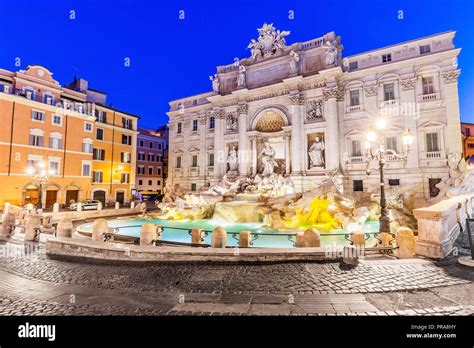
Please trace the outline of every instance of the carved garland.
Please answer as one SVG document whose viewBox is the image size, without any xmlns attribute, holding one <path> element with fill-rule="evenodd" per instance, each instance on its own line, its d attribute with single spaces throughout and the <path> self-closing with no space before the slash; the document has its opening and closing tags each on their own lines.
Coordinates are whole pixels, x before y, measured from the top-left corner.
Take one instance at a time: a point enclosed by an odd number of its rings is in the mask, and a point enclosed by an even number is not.
<svg viewBox="0 0 474 348">
<path fill-rule="evenodd" d="M 365 93 L 367 97 L 369 97 L 376 96 L 378 92 L 378 86 L 374 85 L 376 86 L 371 86 L 365 87 Z"/>
<path fill-rule="evenodd" d="M 410 90 L 415 88 L 416 83 L 416 79 L 414 78 L 408 78 L 400 81 L 401 86 L 403 91 L 408 90 Z"/>
<path fill-rule="evenodd" d="M 450 83 L 457 82 L 460 74 L 460 70 L 454 70 L 454 69 L 442 73 L 443 82 L 446 83 Z"/>
</svg>

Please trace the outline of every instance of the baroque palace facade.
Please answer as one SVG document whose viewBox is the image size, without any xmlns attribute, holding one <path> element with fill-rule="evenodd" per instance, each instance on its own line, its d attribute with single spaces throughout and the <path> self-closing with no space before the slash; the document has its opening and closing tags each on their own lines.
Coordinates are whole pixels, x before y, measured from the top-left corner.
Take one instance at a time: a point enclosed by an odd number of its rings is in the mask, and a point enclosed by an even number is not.
<svg viewBox="0 0 474 348">
<path fill-rule="evenodd" d="M 14 73 L 0 68 L 0 116 L 2 120 L 2 127 L 0 131 L 0 174 L 2 182 L 0 189 L 0 207 L 6 202 L 17 205 L 32 203 L 36 205 L 41 193 L 43 207 L 49 208 L 56 202 L 62 205 L 68 205 L 72 201 L 82 201 L 88 199 L 98 199 L 104 204 L 117 201 L 123 204 L 127 203 L 135 186 L 135 168 L 137 129 L 137 116 L 106 106 L 106 94 L 89 88 L 87 80 L 77 79 L 63 87 L 52 77 L 52 73 L 42 66 L 29 66 L 25 69 Z M 27 169 L 42 161 L 52 174 L 40 193 L 38 181 L 28 176 Z"/>
<path fill-rule="evenodd" d="M 251 57 L 217 68 L 217 73 L 211 77 L 213 91 L 170 102 L 169 121 L 170 135 L 168 184 L 194 191 L 203 186 L 214 185 L 237 174 L 241 178 L 261 173 L 265 170 L 262 164 L 262 151 L 268 144 L 275 154 L 275 173 L 289 174 L 297 190 L 306 190 L 325 179 L 327 173 L 337 169 L 342 176 L 345 190 L 369 193 L 378 189 L 378 175 L 367 176 L 364 143 L 367 130 L 382 114 L 389 121 L 385 142 L 387 148 L 403 153 L 402 134 L 408 128 L 415 136 L 406 161 L 387 160 L 385 175 L 390 185 L 415 188 L 418 199 L 423 200 L 437 194 L 435 184 L 450 174 L 450 160 L 455 162 L 462 152 L 457 80 L 460 72 L 457 68 L 457 57 L 461 50 L 452 43 L 456 32 L 442 33 L 343 58 L 341 39 L 333 32 L 316 39 L 287 46 L 285 38 L 290 32 L 278 31 L 271 25 L 266 24 L 259 30 L 259 38 L 250 42 Z M 229 158 L 231 154 L 238 157 L 238 168 L 233 168 Z"/>
</svg>

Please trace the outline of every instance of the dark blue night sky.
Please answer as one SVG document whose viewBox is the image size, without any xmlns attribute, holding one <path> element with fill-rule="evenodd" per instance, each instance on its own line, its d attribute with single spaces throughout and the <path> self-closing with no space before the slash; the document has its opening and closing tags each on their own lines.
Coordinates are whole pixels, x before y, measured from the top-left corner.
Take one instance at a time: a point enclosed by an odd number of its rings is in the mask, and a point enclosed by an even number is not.
<svg viewBox="0 0 474 348">
<path fill-rule="evenodd" d="M 292 31 L 286 43 L 310 40 L 331 31 L 341 35 L 345 56 L 449 30 L 457 30 L 455 45 L 462 48 L 458 66 L 462 71 L 459 87 L 462 120 L 474 123 L 474 5 L 474 1 L 414 1 L 276 1 L 160 1 L 130 0 L 102 1 L 92 0 L 22 1 L 0 0 L 0 12 L 2 16 L 2 29 L 0 33 L 0 68 L 16 71 L 15 58 L 20 57 L 22 69 L 31 64 L 43 65 L 54 73 L 54 78 L 63 84 L 71 81 L 75 75 L 87 79 L 91 88 L 107 92 L 114 107 L 142 116 L 141 125 L 151 127 L 167 123 L 168 101 L 212 90 L 208 76 L 215 73 L 216 66 L 232 63 L 235 57 L 244 58 L 251 54 L 246 48 L 249 41 L 258 36 L 256 31 L 264 22 L 273 23 L 279 29 Z M 185 10 L 185 20 L 179 20 L 179 10 Z M 76 12 L 76 20 L 69 19 L 70 9 Z M 131 67 L 125 67 L 123 60 L 130 57 Z M 397 19 L 399 9 L 403 11 L 404 20 Z M 294 11 L 294 19 L 289 19 L 289 11 Z"/>
</svg>

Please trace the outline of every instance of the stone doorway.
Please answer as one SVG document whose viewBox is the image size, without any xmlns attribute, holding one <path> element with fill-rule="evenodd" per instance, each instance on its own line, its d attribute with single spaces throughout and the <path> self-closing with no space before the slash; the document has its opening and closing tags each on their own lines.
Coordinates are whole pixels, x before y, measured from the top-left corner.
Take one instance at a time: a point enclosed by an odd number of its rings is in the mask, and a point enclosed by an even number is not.
<svg viewBox="0 0 474 348">
<path fill-rule="evenodd" d="M 26 187 L 24 198 L 24 204 L 33 204 L 35 207 L 38 203 L 39 197 L 39 191 L 37 187 L 28 187 L 27 189 Z"/>
<path fill-rule="evenodd" d="M 54 205 L 53 204 L 57 202 L 57 195 L 58 191 L 56 190 L 47 190 L 46 193 L 46 202 L 45 206 L 46 208 L 50 208 Z"/>
<path fill-rule="evenodd" d="M 72 202 L 78 202 L 78 196 L 79 191 L 77 190 L 67 190 L 66 193 L 66 197 L 65 204 L 69 206 Z"/>
<path fill-rule="evenodd" d="M 119 202 L 121 207 L 122 206 L 123 206 L 125 199 L 125 192 L 121 191 L 117 191 L 119 192 L 116 192 L 116 202 Z"/>
<path fill-rule="evenodd" d="M 105 191 L 95 191 L 93 194 L 93 200 L 97 200 L 101 202 L 103 206 L 105 206 L 106 196 L 106 195 Z"/>
</svg>

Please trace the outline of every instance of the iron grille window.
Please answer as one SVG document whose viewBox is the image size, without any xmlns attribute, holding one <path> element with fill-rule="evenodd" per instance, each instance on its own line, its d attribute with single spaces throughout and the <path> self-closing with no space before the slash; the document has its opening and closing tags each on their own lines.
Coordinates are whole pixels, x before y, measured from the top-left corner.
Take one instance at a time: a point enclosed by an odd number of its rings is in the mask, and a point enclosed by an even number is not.
<svg viewBox="0 0 474 348">
<path fill-rule="evenodd" d="M 383 55 L 382 56 L 382 62 L 384 63 L 391 62 L 392 60 L 391 54 L 385 54 Z"/>
<path fill-rule="evenodd" d="M 426 54 L 431 52 L 430 45 L 424 45 L 420 46 L 420 54 Z"/>
<path fill-rule="evenodd" d="M 363 192 L 363 180 L 353 180 L 353 191 L 356 192 Z"/>
</svg>

